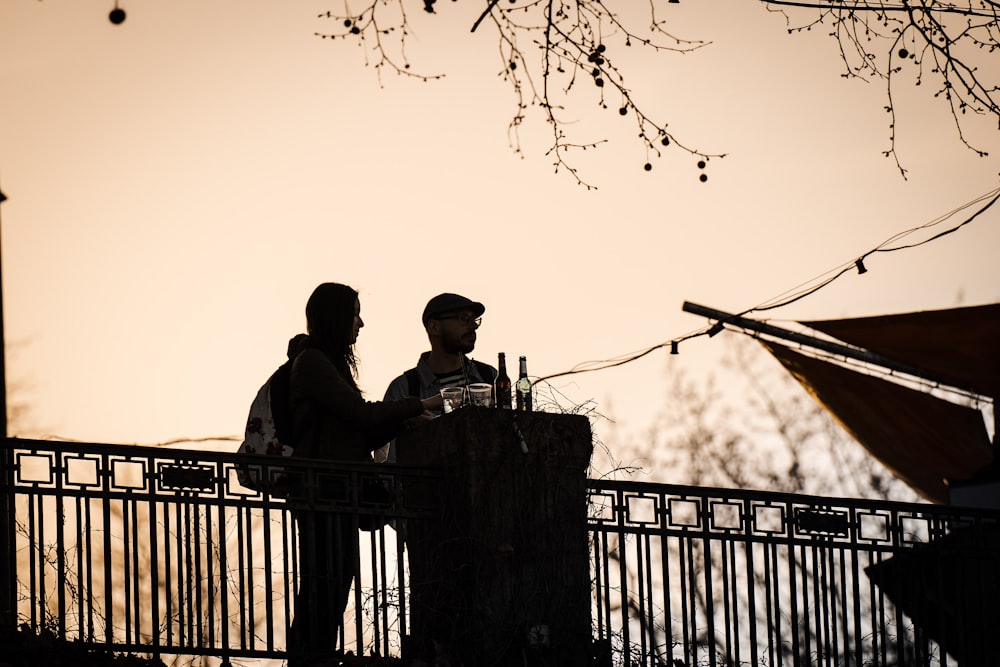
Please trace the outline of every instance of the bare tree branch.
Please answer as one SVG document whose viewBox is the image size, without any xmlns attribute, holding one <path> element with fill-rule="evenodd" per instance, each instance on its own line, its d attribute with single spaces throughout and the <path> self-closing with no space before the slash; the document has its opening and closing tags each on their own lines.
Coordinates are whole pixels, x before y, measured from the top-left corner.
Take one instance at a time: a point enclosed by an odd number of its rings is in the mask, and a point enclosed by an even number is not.
<svg viewBox="0 0 1000 667">
<path fill-rule="evenodd" d="M 846 67 L 843 77 L 884 80 L 888 103 L 884 110 L 889 114 L 889 148 L 882 152 L 894 160 L 904 179 L 906 172 L 897 153 L 895 89 L 909 80 L 917 87 L 929 79 L 938 88 L 933 96 L 946 101 L 960 141 L 982 158 L 988 153 L 977 147 L 968 136 L 968 117 L 991 117 L 1000 123 L 1000 67 L 980 68 L 977 63 L 992 63 L 989 57 L 1000 49 L 1000 4 L 992 0 L 899 0 L 892 2 L 881 0 L 828 0 L 821 2 L 786 0 L 761 0 L 770 7 L 791 7 L 818 11 L 803 23 L 795 23 L 783 8 L 773 10 L 786 15 L 790 32 L 808 31 L 819 25 L 829 26 L 829 35 L 837 41 L 841 57 Z"/>
<path fill-rule="evenodd" d="M 520 129 L 535 109 L 550 129 L 551 142 L 545 154 L 552 158 L 553 170 L 569 172 L 580 185 L 593 189 L 573 164 L 578 154 L 607 142 L 578 127 L 570 106 L 587 97 L 603 109 L 614 109 L 633 120 L 645 158 L 644 169 L 652 170 L 652 161 L 669 147 L 698 157 L 701 170 L 712 157 L 724 157 L 684 142 L 658 113 L 649 112 L 640 95 L 630 87 L 620 66 L 627 49 L 636 48 L 655 56 L 687 53 L 708 46 L 707 42 L 680 38 L 669 32 L 670 7 L 681 0 L 649 0 L 645 9 L 625 0 L 482 0 L 484 8 L 470 27 L 473 33 L 491 24 L 497 40 L 501 78 L 512 87 L 516 107 L 508 127 L 509 142 L 515 153 L 522 153 Z M 889 147 L 882 152 L 893 159 L 905 179 L 906 171 L 897 153 L 895 88 L 908 80 L 917 87 L 930 80 L 937 87 L 934 96 L 946 101 L 960 141 L 981 156 L 987 155 L 968 134 L 971 118 L 990 117 L 1000 122 L 1000 66 L 984 67 L 1000 47 L 1000 5 L 996 0 L 760 0 L 769 10 L 784 15 L 788 33 L 804 32 L 823 26 L 836 41 L 845 67 L 844 77 L 885 82 L 889 120 Z M 334 25 L 322 38 L 357 40 L 365 54 L 365 63 L 381 73 L 383 69 L 426 81 L 443 76 L 418 74 L 411 69 L 407 49 L 411 26 L 403 0 L 344 0 L 344 9 L 320 14 Z M 424 11 L 434 14 L 436 0 L 422 0 Z M 793 19 L 791 12 L 807 14 Z"/>
<path fill-rule="evenodd" d="M 509 143 L 516 154 L 522 152 L 519 130 L 533 108 L 538 110 L 551 131 L 551 142 L 547 151 L 556 172 L 564 169 L 586 188 L 593 188 L 573 165 L 573 154 L 606 144 L 604 138 L 586 138 L 586 131 L 574 127 L 576 118 L 569 112 L 570 97 L 585 85 L 593 85 L 592 100 L 602 109 L 616 109 L 621 116 L 631 116 L 645 154 L 644 169 L 651 170 L 652 160 L 669 147 L 700 157 L 702 169 L 710 158 L 725 156 L 697 148 L 679 139 L 667 122 L 646 111 L 617 66 L 618 55 L 633 47 L 655 54 L 683 54 L 706 46 L 706 42 L 678 38 L 665 30 L 666 21 L 657 18 L 656 10 L 667 0 L 651 0 L 647 11 L 648 25 L 636 28 L 601 0 L 510 0 L 502 5 L 498 0 L 487 0 L 485 8 L 470 28 L 475 32 L 490 23 L 497 39 L 501 78 L 512 87 L 516 107 L 508 127 Z M 332 30 L 316 34 L 325 39 L 356 39 L 365 50 L 365 65 L 375 67 L 381 77 L 382 68 L 426 81 L 442 76 L 415 74 L 405 52 L 411 28 L 402 0 L 364 0 L 352 3 L 348 0 L 343 11 L 328 11 L 318 17 L 332 21 Z M 435 0 L 424 0 L 424 10 L 435 14 Z M 388 45 L 385 40 L 389 35 L 398 38 L 398 44 Z"/>
</svg>

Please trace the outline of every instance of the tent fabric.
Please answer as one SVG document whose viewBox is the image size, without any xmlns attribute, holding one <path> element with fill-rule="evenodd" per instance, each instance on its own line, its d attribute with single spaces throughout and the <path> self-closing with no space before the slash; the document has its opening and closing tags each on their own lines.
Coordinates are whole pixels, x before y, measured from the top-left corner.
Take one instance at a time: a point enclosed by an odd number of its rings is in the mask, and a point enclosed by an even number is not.
<svg viewBox="0 0 1000 667">
<path fill-rule="evenodd" d="M 957 387 L 962 387 L 993 398 L 1000 398 L 1000 303 L 952 309 L 822 321 L 805 321 L 800 323 L 852 345 L 860 347 L 894 361 L 925 370 L 936 376 L 953 381 Z"/>
<path fill-rule="evenodd" d="M 976 409 L 955 404 L 926 393 L 799 353 L 777 343 L 760 341 L 782 364 L 840 423 L 846 430 L 876 458 L 927 499 L 941 503 L 948 503 L 947 481 L 968 480 L 993 461 L 992 449 L 981 413 Z"/>
</svg>

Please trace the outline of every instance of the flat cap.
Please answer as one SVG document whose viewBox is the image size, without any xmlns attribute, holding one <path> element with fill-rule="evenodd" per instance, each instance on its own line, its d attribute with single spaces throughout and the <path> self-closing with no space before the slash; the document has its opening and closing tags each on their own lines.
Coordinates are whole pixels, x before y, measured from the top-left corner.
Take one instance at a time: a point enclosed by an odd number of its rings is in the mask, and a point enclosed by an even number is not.
<svg viewBox="0 0 1000 667">
<path fill-rule="evenodd" d="M 422 321 L 425 325 L 431 319 L 443 314 L 460 310 L 471 310 L 476 318 L 480 316 L 485 312 L 485 306 L 481 303 L 473 301 L 463 296 L 451 293 L 442 293 L 432 298 L 426 305 L 422 315 Z"/>
</svg>

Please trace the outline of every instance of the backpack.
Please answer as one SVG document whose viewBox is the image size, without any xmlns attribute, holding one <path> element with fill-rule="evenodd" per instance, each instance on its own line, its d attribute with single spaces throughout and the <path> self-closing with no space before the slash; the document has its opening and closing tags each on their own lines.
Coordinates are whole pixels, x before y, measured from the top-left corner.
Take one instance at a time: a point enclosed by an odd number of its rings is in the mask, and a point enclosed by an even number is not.
<svg viewBox="0 0 1000 667">
<path fill-rule="evenodd" d="M 290 383 L 292 362 L 290 358 L 276 370 L 260 388 L 251 405 L 245 430 L 245 438 L 237 450 L 238 454 L 284 457 L 292 455 L 294 448 L 292 437 L 292 419 L 290 401 Z M 237 478 L 241 485 L 257 491 L 268 491 L 275 495 L 285 495 L 287 482 L 283 467 L 239 462 L 236 467 Z"/>
</svg>

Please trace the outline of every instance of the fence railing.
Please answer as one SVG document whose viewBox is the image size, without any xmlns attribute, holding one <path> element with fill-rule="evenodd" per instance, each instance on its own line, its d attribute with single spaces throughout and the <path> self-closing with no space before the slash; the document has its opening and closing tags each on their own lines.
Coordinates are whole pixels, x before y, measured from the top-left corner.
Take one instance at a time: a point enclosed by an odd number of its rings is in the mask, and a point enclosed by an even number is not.
<svg viewBox="0 0 1000 667">
<path fill-rule="evenodd" d="M 301 553 L 293 515 L 296 508 L 311 508 L 352 526 L 362 538 L 353 567 L 357 583 L 338 638 L 342 648 L 357 653 L 398 654 L 405 624 L 406 585 L 402 544 L 394 531 L 370 528 L 432 515 L 433 508 L 414 506 L 404 494 L 434 481 L 434 472 L 394 468 L 391 478 L 378 466 L 284 461 L 280 468 L 264 469 L 265 477 L 292 476 L 303 491 L 295 502 L 245 488 L 238 480 L 240 458 L 232 454 L 155 448 L 7 440 L 10 468 L 2 491 L 12 499 L 15 585 L 12 589 L 18 622 L 47 629 L 64 638 L 127 652 L 219 657 L 224 665 L 236 657 L 279 659 L 285 656 L 285 634 L 292 617 Z M 384 491 L 375 502 L 354 491 L 375 484 Z"/>
<path fill-rule="evenodd" d="M 997 649 L 1000 621 L 1000 513 L 935 505 L 910 504 L 619 482 L 590 481 L 590 493 L 595 635 L 608 640 L 617 665 L 1000 665 Z"/>
<path fill-rule="evenodd" d="M 7 533 L 13 544 L 6 589 L 19 622 L 97 647 L 210 665 L 283 660 L 303 554 L 293 514 L 304 507 L 337 517 L 361 536 L 352 566 L 355 583 L 337 642 L 357 655 L 399 656 L 407 630 L 407 562 L 402 535 L 409 520 L 433 520 L 436 508 L 413 501 L 436 496 L 419 490 L 436 483 L 437 474 L 429 469 L 289 461 L 264 474 L 291 475 L 298 490 L 294 501 L 250 490 L 240 485 L 237 474 L 246 459 L 227 453 L 9 439 L 3 443 L 2 493 L 13 516 Z M 597 665 L 989 665 L 997 633 L 1000 569 L 1000 513 L 938 506 L 783 495 L 772 493 L 591 480 L 589 489 L 593 632 Z"/>
</svg>

